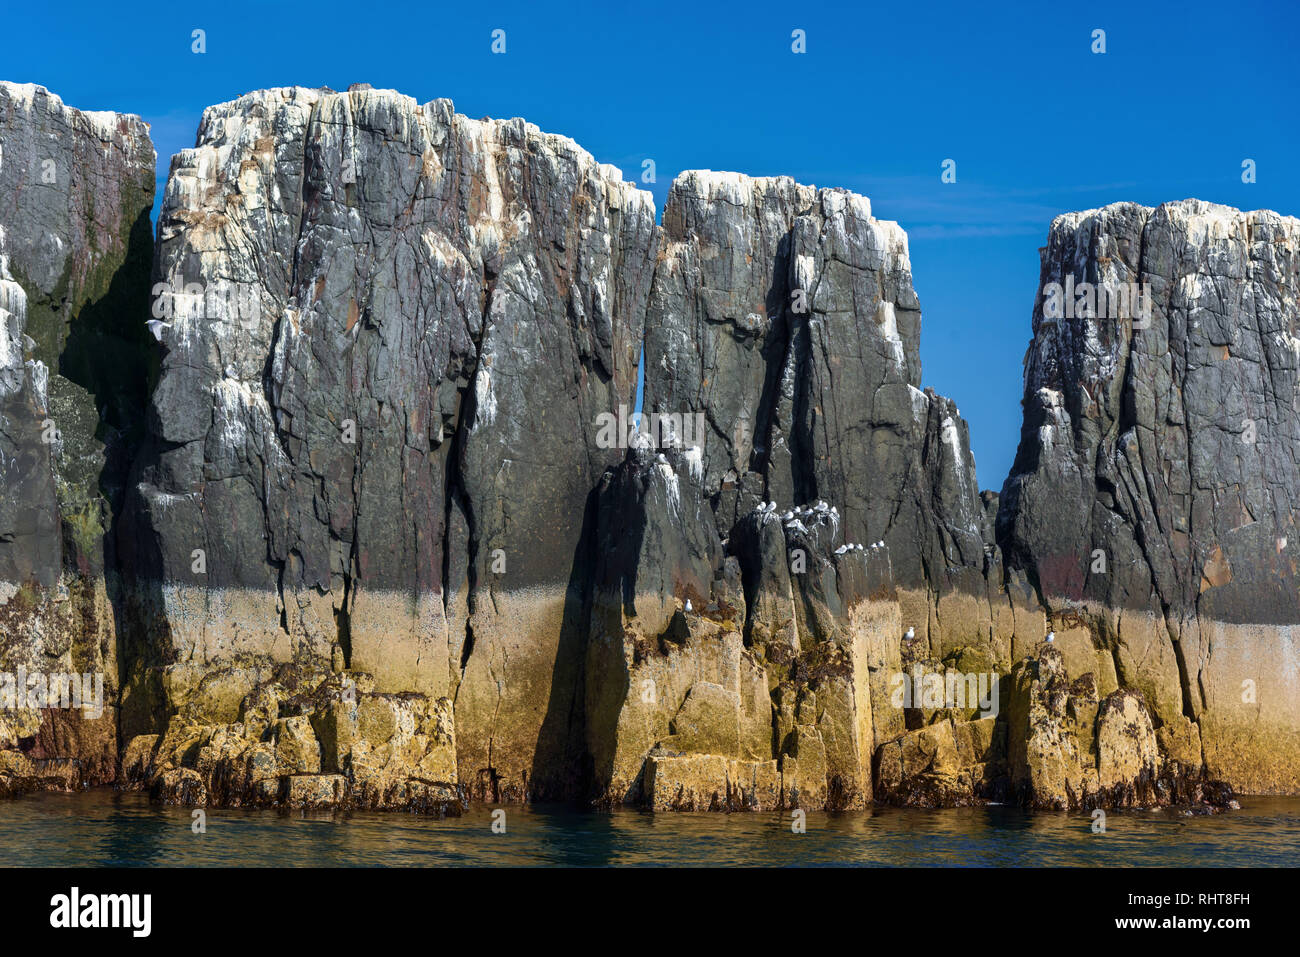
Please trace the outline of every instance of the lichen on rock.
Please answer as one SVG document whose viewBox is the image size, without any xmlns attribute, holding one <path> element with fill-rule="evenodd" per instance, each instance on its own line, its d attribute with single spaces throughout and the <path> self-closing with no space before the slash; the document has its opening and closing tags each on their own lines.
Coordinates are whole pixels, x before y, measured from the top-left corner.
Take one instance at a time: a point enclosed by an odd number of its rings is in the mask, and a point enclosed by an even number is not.
<svg viewBox="0 0 1300 957">
<path fill-rule="evenodd" d="M 103 673 L 108 711 L 91 721 L 58 709 L 17 709 L 0 719 L 0 791 L 114 781 L 186 805 L 458 811 L 467 801 L 567 800 L 668 810 L 856 809 L 877 801 L 938 807 L 1015 800 L 1037 809 L 1232 804 L 1232 790 L 1298 791 L 1295 537 L 1297 406 L 1296 220 L 1188 201 L 1153 209 L 1127 204 L 1057 218 L 1049 233 L 1025 374 L 1025 420 L 1015 466 L 1000 494 L 981 490 L 957 403 L 921 386 L 920 310 L 905 232 L 852 192 L 707 170 L 680 174 L 657 227 L 652 199 L 571 141 L 518 120 L 477 120 L 385 90 L 266 89 L 205 110 L 196 144 L 173 157 L 148 276 L 153 152 L 140 120 L 71 111 L 43 89 L 0 84 L 0 477 L 14 493 L 0 504 L 0 666 L 48 664 Z M 625 431 L 641 364 L 651 431 Z M 29 187 L 44 168 L 36 144 L 53 144 L 54 190 Z"/>
<path fill-rule="evenodd" d="M 10 677 L 5 707 L 18 711 L 0 723 L 0 747 L 25 755 L 2 771 L 6 789 L 71 788 L 114 781 L 118 765 L 118 628 L 113 604 L 123 584 L 112 546 L 130 461 L 142 427 L 152 354 L 144 324 L 151 243 L 149 213 L 153 201 L 155 156 L 145 123 L 133 115 L 81 112 L 40 86 L 0 82 L 0 486 L 0 672 Z M 88 692 L 86 707 L 27 707 L 28 693 L 74 677 Z M 41 680 L 17 689 L 16 678 Z M 88 701 L 98 682 L 98 704 Z"/>
</svg>

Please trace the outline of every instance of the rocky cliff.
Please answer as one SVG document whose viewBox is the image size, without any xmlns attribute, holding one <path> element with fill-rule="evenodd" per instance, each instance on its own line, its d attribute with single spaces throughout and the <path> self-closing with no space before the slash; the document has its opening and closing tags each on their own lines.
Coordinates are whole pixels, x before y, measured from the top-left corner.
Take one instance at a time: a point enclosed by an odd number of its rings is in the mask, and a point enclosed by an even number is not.
<svg viewBox="0 0 1300 957">
<path fill-rule="evenodd" d="M 1017 459 L 1001 495 L 997 535 L 1012 567 L 1025 570 L 1058 625 L 1057 643 L 1074 669 L 1095 669 L 1104 687 L 1130 687 L 1143 692 L 1166 750 L 1249 792 L 1294 791 L 1300 778 L 1300 667 L 1293 629 L 1300 620 L 1295 525 L 1300 488 L 1298 245 L 1300 221 L 1265 211 L 1247 213 L 1189 199 L 1153 209 L 1124 203 L 1055 219 L 1042 254 L 1041 283 L 1025 365 L 1024 422 Z"/>
<path fill-rule="evenodd" d="M 160 215 L 155 280 L 173 298 L 129 519 L 137 587 L 130 612 L 141 637 L 128 662 L 123 723 L 133 729 L 247 721 L 246 696 L 257 687 L 285 687 L 284 668 L 309 685 L 334 672 L 366 674 L 376 695 L 418 694 L 456 718 L 456 758 L 434 782 L 491 799 L 568 795 L 582 750 L 580 629 L 574 559 L 592 489 L 622 452 L 598 447 L 592 421 L 632 399 L 657 234 L 652 202 L 571 142 L 524 123 L 468 120 L 442 100 L 423 105 L 400 95 L 360 88 L 346 94 L 296 89 L 259 92 L 205 112 L 196 147 L 176 155 Z"/>
<path fill-rule="evenodd" d="M 0 736 L 9 788 L 112 782 L 117 768 L 117 634 L 112 599 L 120 590 L 111 547 L 129 462 L 141 431 L 151 358 L 145 327 L 155 155 L 144 123 L 134 116 L 76 111 L 41 87 L 0 82 L 0 406 L 0 671 L 6 674 Z M 45 709 L 46 694 L 63 701 L 63 707 Z M 14 678 L 31 675 L 31 686 Z"/>
<path fill-rule="evenodd" d="M 702 170 L 679 176 L 657 227 L 651 198 L 565 138 L 359 85 L 348 91 L 264 90 L 205 111 L 196 146 L 175 156 L 159 217 L 149 307 L 125 302 L 90 324 L 101 336 L 155 319 L 147 365 L 123 370 L 138 397 L 130 471 L 103 485 L 110 519 L 88 538 L 109 556 L 112 671 L 123 780 L 180 803 L 457 809 L 462 802 L 565 799 L 669 809 L 857 808 L 878 801 L 942 806 L 1011 799 L 1046 808 L 1231 802 L 1231 786 L 1295 792 L 1300 780 L 1291 752 L 1299 722 L 1289 626 L 1300 619 L 1285 548 L 1295 477 L 1295 221 L 1189 203 L 1073 214 L 1052 224 L 1026 369 L 1026 420 L 1016 467 L 1001 496 L 978 490 L 966 425 L 952 401 L 920 387 L 920 313 L 904 233 L 853 193 Z M 1121 284 L 1136 325 L 1074 301 L 1087 284 Z M 39 366 L 9 362 L 16 402 L 39 406 Z M 11 553 L 33 563 L 57 543 L 48 521 Z M 24 502 L 61 475 L 45 452 Z M 1250 706 L 1229 700 L 1245 676 L 1255 682 Z M 642 360 L 645 416 L 631 415 Z"/>
</svg>

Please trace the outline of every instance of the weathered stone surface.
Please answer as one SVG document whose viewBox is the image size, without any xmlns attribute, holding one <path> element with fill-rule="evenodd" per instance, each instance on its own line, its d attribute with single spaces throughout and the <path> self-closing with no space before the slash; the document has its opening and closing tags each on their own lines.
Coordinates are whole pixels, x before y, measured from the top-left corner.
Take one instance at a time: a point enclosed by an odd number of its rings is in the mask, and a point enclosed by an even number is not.
<svg viewBox="0 0 1300 957">
<path fill-rule="evenodd" d="M 747 810 L 760 811 L 784 808 L 782 789 L 782 775 L 777 760 L 755 761 L 733 760 L 728 763 L 727 780 L 727 806 L 729 810 Z"/>
<path fill-rule="evenodd" d="M 969 806 L 992 800 L 1004 801 L 1009 791 L 1005 754 L 1006 724 L 993 717 L 964 721 L 947 717 L 881 746 L 877 758 L 876 799 L 889 803 L 927 807 Z"/>
<path fill-rule="evenodd" d="M 1189 199 L 1153 209 L 1125 203 L 1056 218 L 1042 253 L 1041 288 L 1025 370 L 1025 421 L 1016 462 L 1000 497 L 997 530 L 1009 565 L 1025 571 L 1051 612 L 1072 614 L 1115 664 L 1117 684 L 1142 691 L 1157 728 L 1194 720 L 1209 771 L 1246 791 L 1295 791 L 1300 780 L 1300 665 L 1292 630 L 1300 619 L 1300 585 L 1295 558 L 1297 501 L 1300 495 L 1300 407 L 1297 402 L 1300 310 L 1294 291 L 1300 278 L 1300 221 L 1265 211 L 1246 212 Z M 1119 304 L 1113 294 L 1131 283 L 1146 291 L 1141 301 Z M 1057 310 L 1051 283 L 1073 287 L 1074 295 Z M 1084 282 L 1109 292 L 1090 306 Z"/>
<path fill-rule="evenodd" d="M 320 744 L 312 730 L 310 720 L 302 716 L 278 719 L 269 731 L 270 739 L 274 746 L 274 755 L 277 766 L 281 771 L 291 774 L 315 774 L 321 771 L 321 751 Z"/>
<path fill-rule="evenodd" d="M 790 802 L 783 792 L 783 775 L 775 760 L 765 761 L 729 760 L 720 755 L 679 753 L 656 747 L 646 756 L 640 790 L 645 807 L 657 811 L 758 811 L 800 806 L 797 800 Z"/>
<path fill-rule="evenodd" d="M 643 789 L 647 807 L 653 810 L 695 811 L 726 810 L 728 761 L 719 755 L 683 755 L 667 753 L 650 753 L 645 762 Z"/>
<path fill-rule="evenodd" d="M 334 674 L 314 684 L 312 675 L 289 665 L 280 667 L 274 679 L 249 691 L 239 711 L 252 720 L 221 724 L 201 723 L 190 706 L 170 720 L 165 736 L 139 735 L 127 745 L 122 774 L 128 786 L 147 787 L 168 802 L 220 806 L 398 809 L 441 814 L 459 812 L 464 800 L 457 782 L 457 759 L 452 702 L 446 697 L 433 701 L 417 693 L 390 694 L 373 692 L 373 677 L 359 673 Z"/>
<path fill-rule="evenodd" d="M 140 787 L 153 776 L 152 762 L 158 747 L 159 735 L 141 735 L 132 739 L 127 745 L 122 756 L 119 782 L 126 787 Z"/>
<path fill-rule="evenodd" d="M 642 790 L 653 779 L 645 764 L 656 749 L 685 757 L 707 755 L 762 769 L 777 761 L 781 782 L 766 771 L 738 772 L 735 795 L 717 805 L 734 809 L 753 806 L 860 807 L 871 799 L 871 755 L 875 745 L 872 668 L 901 637 L 886 551 L 839 544 L 839 516 L 823 502 L 783 518 L 767 505 L 753 510 L 735 527 L 724 551 L 702 492 L 697 449 L 633 450 L 621 467 L 608 473 L 598 492 L 595 548 L 606 557 L 590 598 L 586 707 L 589 751 L 593 757 L 597 800 L 610 803 L 667 800 Z M 693 806 L 703 802 L 695 786 L 684 786 Z"/>
<path fill-rule="evenodd" d="M 1150 709 L 1140 693 L 1129 688 L 1114 691 L 1099 702 L 1094 678 L 1090 674 L 1071 681 L 1058 648 L 1044 642 L 1034 656 L 1013 668 L 1009 713 L 1007 717 L 1008 758 L 1012 788 L 1021 803 L 1036 809 L 1068 810 L 1182 804 L 1207 804 L 1216 808 L 1235 806 L 1231 786 L 1208 777 L 1199 765 L 1180 766 L 1176 761 L 1162 759 Z"/>
<path fill-rule="evenodd" d="M 1096 717 L 1096 736 L 1098 784 L 1102 789 L 1111 791 L 1110 805 L 1127 806 L 1152 803 L 1159 762 L 1157 742 L 1150 715 L 1140 694 L 1129 690 L 1115 692 L 1102 702 Z"/>
<path fill-rule="evenodd" d="M 884 542 L 900 586 L 919 593 L 910 624 L 923 634 L 989 632 L 992 622 L 986 572 L 999 561 L 976 481 L 966 425 L 952 402 L 920 388 L 920 309 L 912 284 L 906 236 L 896 223 L 873 219 L 869 199 L 843 190 L 815 190 L 786 178 L 756 179 L 730 173 L 691 171 L 674 181 L 664 214 L 664 245 L 646 320 L 646 409 L 663 413 L 702 412 L 707 425 L 700 443 L 703 488 L 712 503 L 721 536 L 759 503 L 774 499 L 781 510 L 822 500 L 836 504 L 846 541 Z M 953 595 L 942 609 L 948 620 L 940 623 L 939 597 Z"/>
<path fill-rule="evenodd" d="M 739 693 L 707 681 L 696 681 L 691 687 L 680 708 L 669 724 L 669 735 L 662 744 L 671 749 L 729 754 L 739 753 L 740 747 L 739 735 L 741 703 Z"/>
<path fill-rule="evenodd" d="M 309 809 L 320 809 L 335 808 L 344 802 L 348 781 L 341 775 L 302 775 L 289 777 L 285 801 L 288 806 Z"/>
<path fill-rule="evenodd" d="M 586 746 L 593 759 L 597 799 L 610 802 L 637 800 L 647 752 L 661 741 L 675 751 L 693 750 L 734 758 L 772 758 L 767 681 L 760 662 L 745 650 L 740 630 L 744 615 L 743 597 L 720 582 L 715 597 L 713 577 L 729 575 L 722 548 L 695 483 L 690 482 L 690 463 L 678 452 L 658 453 L 634 449 L 624 464 L 606 475 L 597 492 L 592 554 L 601 556 L 590 602 L 586 654 Z"/>
<path fill-rule="evenodd" d="M 189 806 L 203 806 L 207 804 L 207 792 L 200 776 L 196 771 L 186 768 L 165 770 L 155 781 L 151 791 L 151 796 L 162 803 Z"/>
<path fill-rule="evenodd" d="M 223 806 L 366 807 L 452 812 L 465 800 L 580 798 L 669 809 L 859 808 L 874 800 L 935 806 L 1008 799 L 1047 808 L 1231 802 L 1231 789 L 1300 789 L 1300 678 L 1290 629 L 1300 622 L 1293 526 L 1299 455 L 1296 220 L 1188 201 L 1151 210 L 1126 204 L 1058 218 L 1043 254 L 1042 282 L 1150 283 L 1151 323 L 1034 311 L 1020 452 L 1001 495 L 978 490 L 966 427 L 954 402 L 920 387 L 920 312 L 904 233 L 855 194 L 727 173 L 685 172 L 673 184 L 659 229 L 650 198 L 569 141 L 518 121 L 475 120 L 386 91 L 266 90 L 206 111 L 196 147 L 175 156 L 160 216 L 153 280 L 161 347 L 142 332 L 152 152 L 139 120 L 73 112 L 40 89 L 0 85 L 0 476 L 15 493 L 0 504 L 0 665 L 102 671 L 108 708 L 98 720 L 21 707 L 0 716 L 0 792 L 121 779 L 169 801 Z M 651 435 L 626 431 L 641 359 Z M 991 703 L 952 693 L 999 676 Z M 916 679 L 937 694 L 896 701 L 900 681 Z M 32 188 L 48 144 L 56 179 Z M 41 442 L 47 417 L 64 435 Z"/>
<path fill-rule="evenodd" d="M 574 789 L 571 770 L 581 764 L 581 636 L 575 632 L 573 563 L 590 491 L 623 451 L 598 447 L 594 420 L 632 400 L 657 233 L 651 200 L 571 142 L 519 121 L 475 121 L 456 114 L 447 100 L 422 105 L 390 91 L 262 91 L 205 111 L 196 147 L 175 156 L 160 218 L 155 280 L 177 290 L 198 283 L 205 297 L 175 296 L 132 507 L 128 551 L 140 578 L 131 613 L 148 637 L 129 674 L 141 691 L 125 721 L 146 732 L 198 694 L 206 675 L 242 657 L 251 661 L 238 700 L 277 662 L 313 663 L 373 673 L 379 692 L 413 692 L 454 701 L 461 779 L 477 798 L 559 797 Z"/>
<path fill-rule="evenodd" d="M 23 746 L 36 761 L 74 761 L 76 784 L 112 782 L 117 770 L 118 639 L 110 597 L 119 587 L 112 555 L 112 534 L 131 453 L 141 427 L 152 351 L 144 324 L 151 242 L 149 216 L 154 190 L 154 152 L 145 123 L 135 116 L 77 111 L 41 87 L 0 82 L 0 487 L 0 672 L 83 676 L 100 682 L 100 708 L 73 710 L 60 702 L 42 710 L 40 728 Z"/>
</svg>

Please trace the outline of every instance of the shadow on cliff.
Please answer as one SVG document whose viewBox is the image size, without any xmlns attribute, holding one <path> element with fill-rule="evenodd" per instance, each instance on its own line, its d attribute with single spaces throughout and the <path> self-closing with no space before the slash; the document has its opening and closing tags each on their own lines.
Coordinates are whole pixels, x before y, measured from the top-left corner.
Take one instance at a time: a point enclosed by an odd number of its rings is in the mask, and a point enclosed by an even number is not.
<svg viewBox="0 0 1300 957">
<path fill-rule="evenodd" d="M 166 634 L 167 620 L 162 587 L 164 576 L 161 550 L 152 528 L 142 520 L 146 506 L 136 486 L 142 472 L 139 462 L 130 471 L 130 483 L 124 494 L 122 510 L 114 523 L 106 550 L 111 546 L 115 570 L 108 576 L 109 594 L 115 620 L 120 697 L 119 706 L 119 739 L 121 751 L 137 735 L 163 732 L 168 718 L 162 679 L 166 662 L 160 650 L 171 647 Z"/>
<path fill-rule="evenodd" d="M 585 799 L 592 789 L 593 766 L 586 740 L 586 663 L 591 614 L 591 597 L 596 568 L 596 543 L 599 490 L 597 486 L 588 495 L 585 503 L 581 533 L 573 554 L 563 613 L 563 618 L 546 711 L 539 733 L 530 774 L 530 799 L 537 802 L 558 801 L 577 803 Z"/>
<path fill-rule="evenodd" d="M 134 487 L 149 440 L 146 410 L 160 370 L 160 353 L 147 327 L 155 246 L 149 206 L 142 210 L 131 228 L 126 257 L 115 273 L 104 296 L 83 308 L 72 320 L 57 371 L 92 394 L 99 416 L 96 438 L 104 444 L 104 464 L 97 481 L 100 493 L 107 503 L 102 542 L 102 570 L 113 617 L 117 674 L 112 680 L 118 691 L 118 753 L 135 734 L 158 730 L 161 716 L 152 714 L 153 704 L 137 715 L 142 703 L 161 701 L 161 672 L 149 666 L 148 622 L 156 620 L 161 604 L 161 554 L 152 536 L 135 534 L 131 517 L 137 507 Z M 64 527 L 65 550 L 69 546 L 70 530 Z"/>
<path fill-rule="evenodd" d="M 607 804 L 615 775 L 620 718 L 630 698 L 632 675 L 626 658 L 624 620 L 636 617 L 637 585 L 647 530 L 645 463 L 636 464 L 636 452 L 630 450 L 622 464 L 607 472 L 589 500 L 584 523 L 585 565 L 589 570 L 584 598 L 584 679 L 586 683 L 583 705 L 585 774 L 581 795 L 586 806 Z M 616 794 L 617 800 L 635 802 L 640 796 L 640 768 L 631 781 L 623 782 L 628 790 Z M 641 655 L 640 644 L 634 654 Z"/>
</svg>

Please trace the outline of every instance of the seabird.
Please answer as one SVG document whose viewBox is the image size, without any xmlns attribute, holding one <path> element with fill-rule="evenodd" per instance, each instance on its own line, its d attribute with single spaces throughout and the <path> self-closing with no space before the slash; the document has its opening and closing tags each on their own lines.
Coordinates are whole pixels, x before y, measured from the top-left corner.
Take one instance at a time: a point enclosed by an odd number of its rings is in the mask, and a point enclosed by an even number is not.
<svg viewBox="0 0 1300 957">
<path fill-rule="evenodd" d="M 905 635 L 905 639 L 910 640 L 915 638 L 915 633 L 913 627 L 909 627 Z"/>
<path fill-rule="evenodd" d="M 693 611 L 692 603 L 688 598 L 685 603 L 685 612 L 689 613 Z"/>
<path fill-rule="evenodd" d="M 1046 637 L 1046 642 L 1050 643 L 1054 642 L 1055 632 L 1050 630 Z"/>
<path fill-rule="evenodd" d="M 152 319 L 145 322 L 148 328 L 158 342 L 162 342 L 162 330 L 170 328 L 170 324 L 156 319 Z"/>
</svg>

